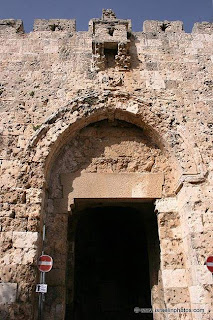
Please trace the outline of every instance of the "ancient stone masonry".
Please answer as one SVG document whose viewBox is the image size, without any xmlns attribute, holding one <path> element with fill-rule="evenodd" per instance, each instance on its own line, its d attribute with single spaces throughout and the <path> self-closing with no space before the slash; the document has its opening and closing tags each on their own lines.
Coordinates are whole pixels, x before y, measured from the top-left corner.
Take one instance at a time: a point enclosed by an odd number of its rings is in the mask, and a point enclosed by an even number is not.
<svg viewBox="0 0 213 320">
<path fill-rule="evenodd" d="M 103 70 L 105 69 L 106 59 L 104 53 L 104 43 L 100 42 L 94 42 L 93 45 L 93 67 L 96 71 Z"/>
<path fill-rule="evenodd" d="M 107 68 L 107 61 L 105 53 L 109 55 L 114 53 L 114 57 L 118 70 L 129 70 L 130 66 L 129 45 L 130 40 L 128 39 L 130 35 L 131 29 L 131 25 L 130 21 L 117 19 L 113 11 L 108 9 L 109 10 L 103 10 L 102 19 L 92 19 L 90 23 L 91 28 L 93 35 L 93 68 L 98 71 Z"/>
<path fill-rule="evenodd" d="M 129 70 L 130 66 L 130 57 L 128 53 L 128 43 L 122 42 L 118 44 L 118 55 L 115 56 L 115 58 L 116 64 L 119 70 Z"/>
<path fill-rule="evenodd" d="M 77 32 L 75 20 L 55 19 L 46 20 L 40 19 L 35 20 L 33 31 L 27 34 L 24 30 L 22 21 L 10 19 L 0 20 L 0 165 L 1 175 L 0 222 L 0 320 L 38 319 L 38 297 L 34 287 L 39 281 L 37 260 L 42 251 L 52 256 L 54 261 L 53 269 L 46 277 L 48 288 L 45 304 L 44 319 L 53 320 L 72 319 L 75 301 L 75 237 L 83 211 L 97 208 L 128 208 L 132 215 L 139 211 L 146 236 L 149 273 L 145 277 L 150 280 L 149 296 L 153 308 L 182 308 L 182 312 L 174 313 L 158 312 L 153 315 L 154 320 L 213 320 L 213 279 L 205 264 L 206 258 L 212 254 L 213 209 L 212 202 L 213 180 L 213 83 L 213 24 L 207 22 L 195 23 L 191 33 L 185 33 L 182 21 L 145 21 L 141 32 L 132 32 L 130 20 L 118 19 L 112 10 L 103 10 L 101 19 L 90 19 L 88 31 Z M 142 285 L 139 307 L 146 307 Z M 42 240 L 44 224 L 47 228 L 44 244 Z M 88 250 L 93 250 L 92 244 L 88 242 Z M 128 258 L 128 251 L 123 255 Z"/>
</svg>

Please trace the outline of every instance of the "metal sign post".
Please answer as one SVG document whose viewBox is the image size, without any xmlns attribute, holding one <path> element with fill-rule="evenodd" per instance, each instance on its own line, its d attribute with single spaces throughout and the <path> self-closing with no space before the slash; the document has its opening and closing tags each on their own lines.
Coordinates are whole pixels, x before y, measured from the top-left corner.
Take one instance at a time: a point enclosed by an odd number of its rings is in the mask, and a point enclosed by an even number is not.
<svg viewBox="0 0 213 320">
<path fill-rule="evenodd" d="M 39 257 L 38 264 L 38 268 L 40 271 L 40 282 L 36 287 L 36 292 L 40 293 L 39 294 L 39 302 L 38 309 L 39 307 L 38 314 L 38 320 L 43 320 L 44 305 L 45 299 L 45 293 L 47 293 L 47 285 L 45 282 L 45 273 L 50 271 L 52 269 L 53 263 L 53 258 L 48 255 L 44 255 L 44 251 L 42 251 L 42 255 Z M 44 224 L 43 231 L 43 247 L 44 249 L 45 233 L 45 226 Z"/>
<path fill-rule="evenodd" d="M 42 320 L 43 318 L 43 308 L 45 299 L 44 292 L 43 294 L 40 290 L 40 288 L 37 289 L 39 289 L 38 293 L 39 291 L 39 309 L 38 320 Z M 45 279 L 45 274 L 44 272 L 40 272 L 40 284 L 44 284 L 45 282 L 44 283 Z M 41 285 L 36 285 L 39 286 Z"/>
</svg>

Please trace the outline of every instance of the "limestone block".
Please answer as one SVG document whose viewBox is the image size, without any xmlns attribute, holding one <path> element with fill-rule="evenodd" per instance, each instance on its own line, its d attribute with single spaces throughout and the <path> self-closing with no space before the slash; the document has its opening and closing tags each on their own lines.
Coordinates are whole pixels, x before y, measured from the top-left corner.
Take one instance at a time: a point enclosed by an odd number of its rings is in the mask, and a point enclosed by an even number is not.
<svg viewBox="0 0 213 320">
<path fill-rule="evenodd" d="M 3 194 L 2 193 L 3 202 L 8 203 L 15 204 L 19 202 L 20 203 L 24 203 L 25 201 L 25 197 L 26 195 L 24 190 L 18 189 L 18 188 L 13 190 L 13 188 L 9 189 L 12 190 L 7 192 Z"/>
<path fill-rule="evenodd" d="M 7 210 L 9 211 L 3 210 L 5 211 L 0 211 L 0 217 L 14 217 L 14 211 L 12 210 Z"/>
<path fill-rule="evenodd" d="M 0 304 L 10 304 L 15 302 L 16 301 L 17 287 L 17 283 L 0 283 Z"/>
<path fill-rule="evenodd" d="M 12 239 L 14 248 L 27 248 L 32 249 L 37 247 L 38 237 L 38 232 L 15 232 L 14 230 Z"/>
<path fill-rule="evenodd" d="M 10 33 L 23 33 L 24 31 L 23 25 L 23 21 L 22 20 L 6 19 L 2 19 L 4 20 L 0 20 L 0 36 L 2 33 L 2 35 Z"/>
<path fill-rule="evenodd" d="M 167 82 L 168 80 L 179 81 L 183 81 L 183 76 L 181 72 L 172 70 L 165 70 L 165 75 Z M 177 86 L 177 81 L 176 84 Z"/>
<path fill-rule="evenodd" d="M 188 219 L 188 225 L 190 229 L 191 232 L 200 233 L 202 233 L 204 230 L 203 222 L 202 217 L 202 212 L 189 212 Z"/>
<path fill-rule="evenodd" d="M 5 252 L 11 248 L 12 246 L 12 232 L 1 232 L 0 235 L 0 251 L 1 253 Z"/>
<path fill-rule="evenodd" d="M 76 30 L 76 20 L 74 19 L 48 19 L 50 20 L 42 19 L 35 19 L 34 24 L 33 30 L 36 31 L 60 31 L 75 32 Z"/>
<path fill-rule="evenodd" d="M 205 232 L 210 231 L 213 229 L 213 212 L 209 211 L 207 212 L 206 212 L 201 215 L 203 224 L 204 224 L 204 228 Z"/>
<path fill-rule="evenodd" d="M 185 269 L 177 269 L 173 270 L 169 269 L 164 269 L 166 270 L 162 270 L 162 280 L 165 288 L 180 287 L 187 287 L 187 274 Z"/>
<path fill-rule="evenodd" d="M 207 268 L 205 265 L 199 265 L 197 266 L 193 266 L 191 267 L 195 269 L 195 272 L 197 284 L 205 285 L 208 284 L 213 284 L 213 278 L 211 273 Z"/>
<path fill-rule="evenodd" d="M 143 32 L 147 33 L 150 32 L 154 33 L 157 32 L 183 32 L 183 22 L 181 21 L 166 21 L 168 20 L 163 21 L 151 20 L 145 20 L 143 24 Z"/>
<path fill-rule="evenodd" d="M 0 218 L 0 220 L 1 230 L 6 232 L 9 231 L 15 230 L 18 231 L 26 231 L 27 223 L 27 219 L 25 218 L 17 218 L 3 217 L 5 218 Z"/>
<path fill-rule="evenodd" d="M 41 213 L 41 205 L 36 203 L 34 203 L 32 204 L 28 206 L 27 205 L 26 213 L 29 218 L 33 218 L 38 219 L 40 217 Z"/>
<path fill-rule="evenodd" d="M 210 302 L 210 296 L 207 290 L 203 289 L 205 288 L 201 286 L 196 285 L 198 286 L 193 286 L 189 287 L 190 297 L 192 303 L 200 303 L 198 302 L 206 303 Z"/>
<path fill-rule="evenodd" d="M 37 256 L 37 249 L 28 249 L 30 248 L 25 249 L 21 249 L 17 248 L 19 249 L 14 249 L 11 251 L 6 252 L 6 253 L 0 260 L 0 264 L 7 265 L 21 265 L 19 264 L 26 265 L 33 264 L 36 262 Z"/>
<path fill-rule="evenodd" d="M 190 299 L 189 292 L 188 288 L 183 288 L 177 287 L 179 288 L 168 288 L 164 290 L 165 301 L 167 305 L 168 301 L 169 303 L 174 304 L 185 303 L 190 302 Z"/>
<path fill-rule="evenodd" d="M 40 230 L 40 219 L 38 218 L 28 218 L 27 230 L 33 232 L 39 232 Z"/>
<path fill-rule="evenodd" d="M 18 204 L 16 205 L 15 205 L 12 207 L 14 211 L 15 215 L 15 217 L 20 218 L 25 218 L 27 217 L 26 208 L 26 204 Z"/>
<path fill-rule="evenodd" d="M 31 188 L 26 191 L 26 203 L 29 204 L 36 204 L 41 203 L 42 199 L 42 197 L 43 193 L 41 189 Z"/>
<path fill-rule="evenodd" d="M 165 199 L 160 199 L 156 200 L 155 205 L 156 210 L 161 213 L 166 212 L 177 212 L 178 210 L 177 203 L 177 199 L 175 198 L 163 198 Z"/>
<path fill-rule="evenodd" d="M 32 249 L 28 250 L 29 251 L 23 253 L 22 256 L 22 263 L 23 265 L 34 264 L 36 263 L 37 255 L 37 249 Z"/>
<path fill-rule="evenodd" d="M 33 283 L 34 280 L 37 274 L 37 266 L 26 264 L 27 265 L 19 264 L 15 265 L 14 263 L 13 265 L 9 264 L 11 265 L 6 265 L 2 266 L 2 271 L 0 275 L 0 282 L 11 282 L 13 283 L 17 281 L 17 279 L 25 279 L 21 282 L 24 283 Z"/>
<path fill-rule="evenodd" d="M 193 248 L 197 249 L 200 248 L 206 248 L 206 249 L 208 253 L 210 249 L 212 252 L 212 231 L 210 231 L 208 232 L 202 233 L 204 232 L 198 233 L 200 232 L 191 233 L 192 244 Z"/>
<path fill-rule="evenodd" d="M 146 45 L 149 47 L 162 47 L 162 41 L 159 39 L 147 39 Z"/>
<path fill-rule="evenodd" d="M 213 33 L 213 23 L 207 22 L 202 22 L 200 23 L 198 22 L 194 24 L 192 31 L 192 33 L 211 34 Z"/>
<path fill-rule="evenodd" d="M 183 249 L 183 242 L 179 239 L 168 239 L 162 238 L 164 239 L 160 239 L 161 243 L 161 250 L 162 254 L 166 255 L 167 254 L 173 254 L 175 251 L 178 255 Z"/>
<path fill-rule="evenodd" d="M 165 81 L 162 79 L 151 79 L 146 81 L 146 86 L 147 88 L 159 90 L 160 89 L 165 89 L 166 85 L 165 87 Z"/>
<path fill-rule="evenodd" d="M 71 204 L 74 198 L 157 198 L 161 197 L 162 190 L 162 186 L 164 179 L 163 173 L 158 173 L 154 174 L 150 173 L 129 173 L 125 174 L 121 173 L 82 173 L 79 177 L 71 173 L 61 174 L 61 180 L 64 187 L 64 196 L 69 195 L 69 205 Z"/>
<path fill-rule="evenodd" d="M 200 49 L 204 48 L 204 46 L 203 42 L 199 41 L 192 41 L 191 46 L 192 44 L 192 47 L 196 49 Z"/>
<path fill-rule="evenodd" d="M 166 269 L 170 268 L 172 269 L 179 268 L 183 268 L 185 265 L 185 261 L 183 253 L 181 249 L 179 251 L 174 253 L 162 254 L 161 257 L 162 269 Z"/>
</svg>

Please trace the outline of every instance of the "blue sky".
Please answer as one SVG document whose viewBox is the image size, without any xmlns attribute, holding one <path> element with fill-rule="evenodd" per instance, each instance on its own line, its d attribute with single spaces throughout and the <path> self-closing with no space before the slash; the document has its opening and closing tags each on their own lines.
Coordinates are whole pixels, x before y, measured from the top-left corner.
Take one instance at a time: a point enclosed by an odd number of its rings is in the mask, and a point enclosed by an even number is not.
<svg viewBox="0 0 213 320">
<path fill-rule="evenodd" d="M 207 21 L 213 21 L 213 11 L 212 0 L 127 0 L 129 1 L 121 0 L 52 0 L 2 0 L 0 15 L 0 19 L 10 18 L 21 19 L 24 21 L 24 27 L 26 32 L 32 31 L 33 25 L 33 20 L 36 18 L 50 19 L 51 18 L 64 18 L 69 19 L 76 18 L 77 22 L 77 30 L 88 30 L 88 21 L 92 18 L 97 18 L 101 17 L 102 8 L 112 8 L 115 12 L 118 18 L 127 19 L 132 19 L 133 31 L 142 31 L 142 22 L 149 19 L 158 20 L 182 20 L 184 23 L 184 28 L 186 32 L 191 32 L 194 22 Z"/>
</svg>

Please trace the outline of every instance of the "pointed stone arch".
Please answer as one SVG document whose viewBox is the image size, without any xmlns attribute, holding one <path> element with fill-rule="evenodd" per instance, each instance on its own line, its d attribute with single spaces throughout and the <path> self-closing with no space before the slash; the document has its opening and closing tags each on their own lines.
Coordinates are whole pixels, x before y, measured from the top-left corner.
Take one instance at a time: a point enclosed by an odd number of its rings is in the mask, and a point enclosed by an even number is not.
<svg viewBox="0 0 213 320">
<path fill-rule="evenodd" d="M 65 226 L 62 233 L 66 233 L 68 214 L 70 203 L 66 199 L 61 202 L 61 199 L 48 199 L 47 192 L 51 171 L 53 166 L 64 147 L 73 139 L 78 132 L 91 125 L 106 120 L 112 121 L 115 119 L 132 124 L 142 129 L 146 137 L 161 150 L 166 153 L 175 173 L 173 188 L 168 199 L 158 200 L 156 209 L 159 213 L 163 212 L 159 217 L 159 223 L 165 223 L 165 211 L 171 220 L 176 219 L 179 226 L 180 219 L 177 207 L 176 198 L 171 199 L 171 195 L 175 195 L 181 188 L 184 181 L 193 182 L 202 181 L 205 177 L 205 172 L 202 162 L 202 158 L 187 130 L 179 125 L 172 126 L 170 117 L 163 117 L 160 112 L 156 113 L 157 108 L 133 95 L 122 93 L 107 91 L 101 94 L 98 92 L 90 92 L 76 98 L 49 117 L 37 131 L 29 144 L 27 151 L 31 160 L 31 175 L 35 182 L 34 194 L 39 198 L 42 215 L 43 221 L 52 226 L 52 233 L 50 237 L 55 235 L 58 226 Z M 155 299 L 162 288 L 154 288 L 153 298 Z M 183 275 L 187 274 L 184 264 L 179 266 Z M 56 219 L 53 213 L 55 209 L 52 207 L 59 208 L 59 213 Z M 58 237 L 58 245 L 65 240 Z M 63 265 L 66 266 L 66 258 L 64 258 Z M 164 241 L 163 232 L 160 236 Z M 165 179 L 164 186 L 167 184 L 167 179 Z M 67 192 L 65 198 L 69 197 Z M 75 221 L 72 221 L 72 228 Z M 162 229 L 166 227 L 162 224 Z M 57 267 L 59 262 L 58 263 L 56 258 Z"/>
<path fill-rule="evenodd" d="M 155 112 L 152 104 L 146 102 L 134 95 L 126 93 L 107 91 L 101 94 L 97 92 L 92 91 L 76 98 L 53 114 L 46 120 L 36 132 L 29 144 L 28 149 L 34 162 L 39 161 L 45 172 L 44 177 L 47 177 L 51 164 L 60 150 L 75 133 L 84 127 L 92 123 L 106 119 L 119 119 L 134 124 L 145 131 L 146 135 L 162 149 L 167 150 L 176 171 L 176 188 L 178 191 L 184 180 L 191 182 L 203 181 L 205 174 L 205 170 L 200 152 L 197 148 L 193 138 L 185 127 L 179 126 L 171 126 L 171 119 L 168 117 L 162 117 L 160 113 Z"/>
</svg>

